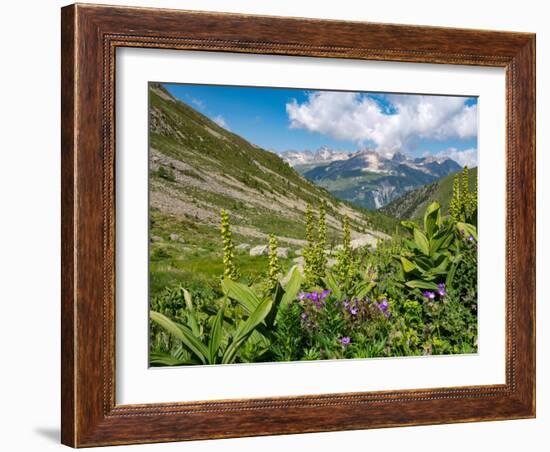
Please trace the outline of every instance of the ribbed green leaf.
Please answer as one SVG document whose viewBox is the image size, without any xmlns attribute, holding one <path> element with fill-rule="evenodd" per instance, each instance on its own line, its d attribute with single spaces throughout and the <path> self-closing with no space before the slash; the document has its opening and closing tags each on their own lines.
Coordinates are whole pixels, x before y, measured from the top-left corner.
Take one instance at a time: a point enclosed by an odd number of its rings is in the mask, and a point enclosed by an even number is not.
<svg viewBox="0 0 550 452">
<path fill-rule="evenodd" d="M 409 273 L 415 270 L 416 270 L 417 267 L 411 261 L 404 257 L 401 257 L 400 259 L 405 273 Z"/>
<path fill-rule="evenodd" d="M 218 353 L 223 337 L 223 322 L 225 307 L 225 301 L 224 301 L 215 317 L 210 336 L 209 349 L 209 360 L 211 364 L 216 363 Z"/>
<path fill-rule="evenodd" d="M 151 352 L 149 356 L 149 364 L 153 366 L 157 365 L 160 366 L 171 366 L 187 364 L 185 360 L 182 360 L 172 356 L 170 354 L 163 352 Z"/>
<path fill-rule="evenodd" d="M 222 363 L 229 363 L 233 361 L 239 348 L 259 324 L 264 320 L 271 310 L 273 301 L 271 298 L 267 298 L 262 301 L 247 319 L 247 320 L 241 323 L 234 336 L 232 341 L 225 351 L 222 361 Z"/>
<path fill-rule="evenodd" d="M 338 283 L 333 273 L 334 272 L 327 271 L 325 278 L 323 278 L 323 281 L 327 287 L 327 288 L 331 290 L 333 295 L 339 300 L 342 298 L 342 292 Z"/>
<path fill-rule="evenodd" d="M 152 366 L 171 366 L 184 365 L 201 364 L 196 360 L 188 358 L 180 358 L 177 356 L 173 356 L 167 353 L 163 352 L 151 352 L 149 356 L 149 364 Z"/>
<path fill-rule="evenodd" d="M 268 331 L 272 330 L 276 322 L 277 315 L 282 299 L 284 295 L 284 291 L 280 283 L 278 281 L 275 288 L 272 294 L 272 298 L 273 302 L 271 311 L 265 319 L 265 325 Z"/>
<path fill-rule="evenodd" d="M 188 327 L 175 322 L 160 313 L 154 311 L 150 311 L 150 319 L 156 323 L 168 332 L 181 341 L 200 359 L 203 364 L 206 364 L 208 355 L 209 353 L 207 348 L 199 339 L 194 336 L 192 332 Z"/>
<path fill-rule="evenodd" d="M 415 244 L 416 244 L 422 253 L 428 256 L 430 253 L 428 240 L 425 234 L 418 229 L 414 229 L 413 233 L 414 237 Z"/>
<path fill-rule="evenodd" d="M 260 300 L 257 296 L 252 289 L 247 286 L 233 281 L 229 279 L 223 279 L 222 284 L 222 288 L 225 294 L 230 298 L 238 302 L 245 310 L 247 314 L 251 313 L 257 308 L 260 303 Z"/>
<path fill-rule="evenodd" d="M 302 274 L 296 265 L 289 270 L 290 277 L 284 288 L 284 293 L 279 306 L 284 307 L 291 302 L 295 300 L 303 282 L 304 278 Z"/>
<path fill-rule="evenodd" d="M 405 221 L 401 221 L 401 225 L 407 229 L 412 232 L 414 230 L 419 228 L 419 227 L 416 223 L 412 221 L 404 220 Z"/>
<path fill-rule="evenodd" d="M 430 239 L 430 252 L 432 255 L 442 249 L 444 250 L 449 247 L 453 239 L 453 235 L 447 231 L 439 231 L 435 236 Z"/>
<path fill-rule="evenodd" d="M 411 288 L 425 289 L 428 290 L 437 290 L 438 288 L 437 284 L 433 282 L 421 280 L 412 280 L 407 282 L 406 281 L 405 285 Z"/>
<path fill-rule="evenodd" d="M 424 229 L 427 237 L 431 237 L 439 228 L 441 224 L 440 205 L 438 202 L 433 202 L 428 206 L 424 215 Z"/>
<path fill-rule="evenodd" d="M 458 265 L 462 258 L 461 256 L 458 256 L 454 261 L 447 275 L 445 283 L 446 285 L 447 290 L 450 290 L 452 287 L 453 281 Z"/>
<path fill-rule="evenodd" d="M 200 336 L 200 330 L 198 322 L 195 314 L 194 307 L 192 301 L 191 295 L 189 291 L 184 288 L 183 289 L 184 298 L 188 312 L 187 313 L 188 325 L 191 329 L 193 333 L 196 337 Z"/>
<path fill-rule="evenodd" d="M 403 242 L 404 244 L 409 250 L 414 251 L 420 251 L 418 247 L 414 241 L 407 239 L 403 239 Z"/>
<path fill-rule="evenodd" d="M 369 293 L 370 293 L 375 286 L 376 286 L 376 282 L 372 281 L 373 282 L 367 282 L 360 285 L 359 286 L 356 290 L 354 296 L 354 298 L 362 299 L 363 298 Z"/>
<path fill-rule="evenodd" d="M 253 329 L 263 321 L 269 313 L 272 307 L 273 301 L 271 298 L 267 298 L 262 301 L 247 319 L 243 322 L 242 322 L 237 330 L 236 335 L 237 337 L 241 336 L 245 336 L 251 333 Z"/>
</svg>

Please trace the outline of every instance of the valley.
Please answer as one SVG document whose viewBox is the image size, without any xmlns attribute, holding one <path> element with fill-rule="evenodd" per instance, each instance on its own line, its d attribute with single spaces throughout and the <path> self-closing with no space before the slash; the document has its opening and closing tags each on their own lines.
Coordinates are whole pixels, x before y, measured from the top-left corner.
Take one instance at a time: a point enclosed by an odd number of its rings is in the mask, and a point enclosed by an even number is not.
<svg viewBox="0 0 550 452">
<path fill-rule="evenodd" d="M 276 154 L 262 149 L 221 127 L 188 105 L 174 98 L 160 84 L 151 84 L 150 89 L 150 139 L 149 162 L 150 198 L 150 286 L 152 295 L 175 283 L 201 280 L 209 284 L 216 281 L 222 267 L 220 228 L 220 211 L 225 208 L 230 215 L 237 252 L 236 258 L 252 279 L 259 274 L 267 258 L 264 254 L 252 256 L 250 250 L 257 246 L 266 245 L 270 234 L 275 234 L 281 246 L 286 249 L 286 257 L 281 257 L 284 268 L 290 268 L 305 243 L 305 212 L 308 204 L 318 207 L 321 202 L 326 203 L 328 244 L 334 248 L 342 237 L 342 220 L 346 215 L 349 219 L 353 237 L 376 243 L 378 239 L 388 238 L 398 222 L 390 216 L 356 207 L 303 177 Z"/>
</svg>

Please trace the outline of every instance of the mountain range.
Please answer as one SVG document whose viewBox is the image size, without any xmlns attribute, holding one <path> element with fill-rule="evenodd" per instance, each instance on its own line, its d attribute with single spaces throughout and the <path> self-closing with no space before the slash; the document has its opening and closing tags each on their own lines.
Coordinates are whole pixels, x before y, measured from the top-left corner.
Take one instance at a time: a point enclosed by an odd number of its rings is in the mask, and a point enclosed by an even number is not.
<svg viewBox="0 0 550 452">
<path fill-rule="evenodd" d="M 441 178 L 461 170 L 461 166 L 451 158 L 429 156 L 425 157 L 411 158 L 402 153 L 395 153 L 390 158 L 372 149 L 365 149 L 352 153 L 347 153 L 332 151 L 327 148 L 322 148 L 322 152 L 317 155 L 309 151 L 302 153 L 293 150 L 291 154 L 282 153 L 281 157 L 309 180 L 326 189 L 338 198 L 346 200 L 357 206 L 373 209 L 379 209 L 413 189 L 432 183 Z"/>
<path fill-rule="evenodd" d="M 315 151 L 308 150 L 302 151 L 289 150 L 283 151 L 280 155 L 288 164 L 298 170 L 300 169 L 304 170 L 322 164 L 327 164 L 336 161 L 344 160 L 348 159 L 350 154 L 344 151 L 337 151 L 332 149 L 327 146 L 323 146 Z"/>
</svg>

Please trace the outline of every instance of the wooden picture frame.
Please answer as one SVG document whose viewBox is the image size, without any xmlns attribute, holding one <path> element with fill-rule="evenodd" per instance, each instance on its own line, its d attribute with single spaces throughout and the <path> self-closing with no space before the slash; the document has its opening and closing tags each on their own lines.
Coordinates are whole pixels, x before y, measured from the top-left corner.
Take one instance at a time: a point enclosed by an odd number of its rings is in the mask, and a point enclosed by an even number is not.
<svg viewBox="0 0 550 452">
<path fill-rule="evenodd" d="M 535 417 L 535 34 L 229 14 L 75 4 L 62 8 L 62 382 L 62 443 L 76 447 L 343 430 L 412 425 L 527 418 Z M 506 69 L 506 381 L 501 385 L 318 395 L 310 396 L 133 405 L 115 404 L 115 94 L 115 50 L 120 47 L 135 47 L 338 58 L 501 67 Z"/>
</svg>

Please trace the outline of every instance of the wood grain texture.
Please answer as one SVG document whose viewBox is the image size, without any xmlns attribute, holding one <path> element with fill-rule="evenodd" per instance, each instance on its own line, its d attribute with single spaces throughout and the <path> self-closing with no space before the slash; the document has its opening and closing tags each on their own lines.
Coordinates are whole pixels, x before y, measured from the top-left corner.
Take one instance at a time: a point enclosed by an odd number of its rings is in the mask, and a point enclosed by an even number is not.
<svg viewBox="0 0 550 452">
<path fill-rule="evenodd" d="M 62 443 L 75 447 L 354 429 L 534 417 L 535 410 L 535 36 L 531 34 L 365 23 L 87 5 L 72 5 L 62 9 Z M 239 400 L 119 406 L 115 402 L 115 143 L 114 100 L 116 47 L 141 47 L 413 62 L 506 67 L 507 142 L 506 149 L 507 176 L 506 261 L 506 381 L 504 385 Z"/>
</svg>

